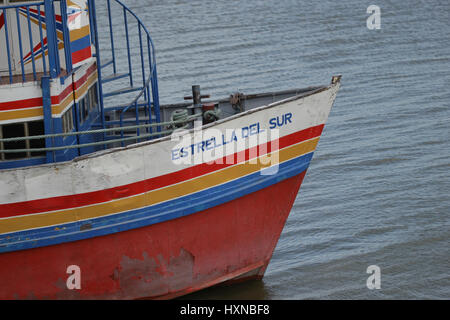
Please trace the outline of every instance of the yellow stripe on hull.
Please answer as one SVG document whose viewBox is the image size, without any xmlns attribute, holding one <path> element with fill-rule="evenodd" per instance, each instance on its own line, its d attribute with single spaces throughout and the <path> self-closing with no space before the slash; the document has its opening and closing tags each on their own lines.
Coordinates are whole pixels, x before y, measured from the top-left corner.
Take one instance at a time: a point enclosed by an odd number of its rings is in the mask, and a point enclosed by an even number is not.
<svg viewBox="0 0 450 320">
<path fill-rule="evenodd" d="M 100 204 L 96 204 L 84 207 L 18 217 L 8 218 L 0 221 L 0 234 L 64 224 L 82 220 L 96 218 L 153 205 L 166 201 L 171 200 L 210 188 L 242 177 L 256 172 L 266 167 L 259 161 L 254 164 L 248 161 L 217 171 L 180 183 L 126 198 L 119 199 Z M 319 137 L 294 145 L 261 157 L 278 157 L 280 163 L 287 161 L 305 154 L 311 153 L 315 150 L 319 140 Z M 185 192 L 189 189 L 189 193 Z"/>
</svg>

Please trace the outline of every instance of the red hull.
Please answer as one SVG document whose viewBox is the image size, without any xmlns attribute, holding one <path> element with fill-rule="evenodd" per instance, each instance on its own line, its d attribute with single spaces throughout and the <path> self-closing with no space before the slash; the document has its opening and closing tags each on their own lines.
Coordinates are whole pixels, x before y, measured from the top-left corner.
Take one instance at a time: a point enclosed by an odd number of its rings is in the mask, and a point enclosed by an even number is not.
<svg viewBox="0 0 450 320">
<path fill-rule="evenodd" d="M 180 218 L 142 228 L 84 240 L 33 249 L 0 254 L 0 299 L 108 299 L 171 298 L 193 292 L 222 282 L 262 277 L 266 269 L 304 177 L 303 173 L 256 192 L 210 209 Z M 65 272 L 70 265 L 78 265 L 81 270 L 81 289 L 68 290 L 65 281 L 70 275 Z"/>
</svg>

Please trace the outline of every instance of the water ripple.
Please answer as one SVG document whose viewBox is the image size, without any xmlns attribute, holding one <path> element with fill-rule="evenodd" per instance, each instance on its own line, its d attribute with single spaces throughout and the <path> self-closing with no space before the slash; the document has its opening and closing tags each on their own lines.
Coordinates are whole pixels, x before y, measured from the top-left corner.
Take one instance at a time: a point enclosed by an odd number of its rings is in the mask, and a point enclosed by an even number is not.
<svg viewBox="0 0 450 320">
<path fill-rule="evenodd" d="M 224 97 L 238 89 L 245 92 L 270 91 L 328 83 L 332 74 L 343 73 L 342 86 L 309 170 L 273 256 L 262 285 L 243 284 L 238 287 L 208 291 L 208 298 L 221 298 L 225 296 L 279 299 L 446 299 L 450 296 L 449 260 L 450 236 L 450 72 L 450 1 L 443 0 L 395 2 L 381 1 L 382 29 L 371 31 L 366 28 L 366 9 L 370 3 L 353 0 L 308 2 L 292 0 L 268 1 L 219 1 L 183 0 L 151 1 L 125 0 L 145 21 L 156 44 L 161 101 L 168 103 L 178 102 L 189 92 L 191 84 L 199 84 L 213 96 Z M 367 277 L 366 268 L 372 264 L 380 265 L 383 275 L 382 290 L 368 290 L 365 285 Z"/>
</svg>

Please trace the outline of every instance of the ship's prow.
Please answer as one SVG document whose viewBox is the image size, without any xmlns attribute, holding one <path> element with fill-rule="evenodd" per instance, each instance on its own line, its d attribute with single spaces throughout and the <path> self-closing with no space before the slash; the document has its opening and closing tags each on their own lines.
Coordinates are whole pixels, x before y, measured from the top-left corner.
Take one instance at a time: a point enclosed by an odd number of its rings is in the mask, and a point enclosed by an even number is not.
<svg viewBox="0 0 450 320">
<path fill-rule="evenodd" d="M 0 171 L 0 181 L 14 182 L 16 192 L 1 188 L 0 255 L 0 275 L 16 268 L 18 278 L 1 277 L 1 298 L 25 298 L 32 294 L 37 298 L 87 298 L 102 299 L 171 298 L 224 282 L 259 278 L 263 276 L 310 162 L 339 87 L 338 78 L 333 84 L 274 102 L 205 126 L 202 137 L 195 141 L 194 130 L 177 140 L 167 138 L 122 148 L 72 161 L 46 166 Z M 82 269 L 81 290 L 70 290 L 65 283 L 67 268 L 74 265 Z M 217 153 L 211 158 L 206 158 L 208 150 Z M 43 184 L 52 186 L 48 188 L 38 188 Z M 16 279 L 34 279 L 21 282 Z"/>
<path fill-rule="evenodd" d="M 0 56 L 0 90 L 7 93 L 0 96 L 0 299 L 169 299 L 218 284 L 263 277 L 314 153 L 340 86 L 341 76 L 334 76 L 330 84 L 299 89 L 253 94 L 235 93 L 226 98 L 206 101 L 198 86 L 193 86 L 192 102 L 160 106 L 153 43 L 142 21 L 119 0 L 108 1 L 106 10 L 110 23 L 113 19 L 111 5 L 116 5 L 120 16 L 124 18 L 124 47 L 130 47 L 128 22 L 131 18 L 139 28 L 139 58 L 134 60 L 129 55 L 124 64 L 129 68 L 124 74 L 118 72 L 120 64 L 116 59 L 111 26 L 111 60 L 106 60 L 100 51 L 94 1 L 45 0 L 0 6 L 4 19 L 0 29 L 0 43 L 6 43 Z M 136 93 L 126 104 L 114 105 L 115 97 Z M 109 85 L 125 78 L 130 87 L 112 89 Z M 75 28 L 71 23 L 80 16 L 80 28 Z M 24 42 L 29 43 L 30 54 L 24 52 Z M 137 87 L 135 69 L 141 70 Z M 17 39 L 7 38 L 11 34 L 18 34 Z M 132 60 L 142 64 L 133 67 Z M 109 67 L 112 75 L 104 75 Z"/>
</svg>

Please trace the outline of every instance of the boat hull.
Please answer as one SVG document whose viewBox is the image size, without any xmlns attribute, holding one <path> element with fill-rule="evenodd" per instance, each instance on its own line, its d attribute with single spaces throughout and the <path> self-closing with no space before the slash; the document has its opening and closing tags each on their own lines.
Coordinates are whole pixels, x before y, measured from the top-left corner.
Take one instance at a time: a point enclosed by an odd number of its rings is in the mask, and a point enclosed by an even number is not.
<svg viewBox="0 0 450 320">
<path fill-rule="evenodd" d="M 146 227 L 95 238 L 28 250 L 17 251 L 0 255 L 0 273 L 2 277 L 0 295 L 1 299 L 123 299 L 150 298 L 164 299 L 186 294 L 220 283 L 236 279 L 261 278 L 264 274 L 305 174 L 305 171 L 283 181 L 243 197 L 197 213 Z M 67 266 L 75 264 L 80 266 L 81 290 L 71 290 L 67 289 Z"/>
<path fill-rule="evenodd" d="M 64 163 L 0 171 L 0 299 L 115 299 L 172 298 L 220 283 L 263 276 L 316 148 L 339 87 L 338 81 L 329 86 L 241 113 L 201 128 L 201 136 L 197 130 L 181 133 L 178 138 L 173 136 L 94 154 Z M 209 150 L 214 150 L 214 162 L 206 155 Z"/>
</svg>

